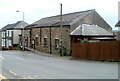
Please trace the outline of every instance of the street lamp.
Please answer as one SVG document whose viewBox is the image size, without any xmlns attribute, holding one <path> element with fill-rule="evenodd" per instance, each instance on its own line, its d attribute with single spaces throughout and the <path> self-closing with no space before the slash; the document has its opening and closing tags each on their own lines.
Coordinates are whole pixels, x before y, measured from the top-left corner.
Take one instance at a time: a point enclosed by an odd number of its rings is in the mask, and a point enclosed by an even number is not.
<svg viewBox="0 0 120 81">
<path fill-rule="evenodd" d="M 16 12 L 22 12 L 23 14 L 23 22 L 24 20 L 24 12 L 22 11 L 17 10 Z"/>
<path fill-rule="evenodd" d="M 22 45 L 24 51 L 24 28 L 23 26 L 22 38 Z M 16 12 L 22 12 L 23 14 L 23 22 L 24 20 L 24 12 L 22 11 L 17 10 Z"/>
</svg>

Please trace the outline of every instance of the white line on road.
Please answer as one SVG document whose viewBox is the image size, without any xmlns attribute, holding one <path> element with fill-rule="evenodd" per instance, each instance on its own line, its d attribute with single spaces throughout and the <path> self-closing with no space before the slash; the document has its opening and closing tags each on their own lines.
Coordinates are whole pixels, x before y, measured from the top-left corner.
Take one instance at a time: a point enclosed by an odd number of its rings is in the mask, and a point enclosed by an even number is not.
<svg viewBox="0 0 120 81">
<path fill-rule="evenodd" d="M 5 59 L 4 57 L 0 56 L 0 58 Z"/>
<path fill-rule="evenodd" d="M 21 60 L 25 60 L 25 59 L 17 57 L 16 58 Z"/>
<path fill-rule="evenodd" d="M 19 57 L 15 57 L 18 59 L 29 62 L 31 62 L 27 60 Z"/>
</svg>

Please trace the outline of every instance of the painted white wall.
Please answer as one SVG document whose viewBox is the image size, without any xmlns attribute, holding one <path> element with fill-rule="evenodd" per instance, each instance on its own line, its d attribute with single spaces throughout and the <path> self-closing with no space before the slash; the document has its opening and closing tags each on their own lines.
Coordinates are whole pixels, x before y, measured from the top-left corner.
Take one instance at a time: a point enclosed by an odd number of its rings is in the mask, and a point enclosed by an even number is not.
<svg viewBox="0 0 120 81">
<path fill-rule="evenodd" d="M 21 30 L 13 30 L 13 44 L 19 44 L 19 35 L 21 34 Z"/>
<path fill-rule="evenodd" d="M 7 47 L 12 45 L 12 40 L 13 40 L 13 44 L 19 44 L 19 35 L 21 34 L 21 30 L 11 30 L 7 30 L 6 33 L 7 38 L 8 36 L 8 31 L 9 33 L 9 37 L 12 37 L 12 31 L 13 31 L 13 38 L 14 39 L 10 40 L 6 39 L 6 43 Z M 2 39 L 2 46 L 5 46 L 5 39 Z M 5 37 L 5 32 L 3 30 L 2 35 L 2 37 Z"/>
<path fill-rule="evenodd" d="M 2 37 L 5 37 L 5 31 L 2 31 Z"/>
<path fill-rule="evenodd" d="M 5 36 L 5 31 L 2 31 L 2 33 L 1 37 L 4 38 Z M 2 39 L 2 46 L 5 46 L 5 39 Z"/>
<path fill-rule="evenodd" d="M 12 31 L 14 30 L 7 30 L 6 33 L 7 38 L 8 37 L 12 37 Z M 7 47 L 10 46 L 12 46 L 12 40 L 6 39 L 6 43 Z M 8 33 L 9 31 L 9 35 Z"/>
</svg>

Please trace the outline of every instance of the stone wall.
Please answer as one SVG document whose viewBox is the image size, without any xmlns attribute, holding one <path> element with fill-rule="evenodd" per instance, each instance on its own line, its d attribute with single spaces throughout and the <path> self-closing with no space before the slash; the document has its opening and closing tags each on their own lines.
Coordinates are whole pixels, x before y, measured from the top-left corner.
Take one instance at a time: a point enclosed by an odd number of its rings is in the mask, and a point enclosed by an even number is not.
<svg viewBox="0 0 120 81">
<path fill-rule="evenodd" d="M 31 47 L 37 50 L 44 52 L 55 54 L 60 54 L 60 50 L 61 42 L 60 44 L 61 38 L 61 33 L 62 31 L 62 45 L 64 49 L 63 48 L 64 53 L 67 53 L 65 54 L 70 55 L 70 48 L 71 50 L 70 45 L 70 39 L 69 35 L 70 31 L 69 25 L 68 27 L 63 27 L 62 30 L 59 28 L 61 27 L 46 27 L 36 28 L 32 28 L 31 30 L 29 29 L 25 30 L 25 37 L 26 39 L 29 38 L 28 41 L 29 42 L 26 41 L 27 44 L 28 42 L 28 45 L 29 48 L 31 43 Z M 57 45 L 60 47 L 56 48 L 56 43 L 56 41 L 57 43 Z M 61 32 L 59 31 L 61 30 Z M 30 33 L 31 31 L 31 35 Z M 58 42 L 59 40 L 59 44 Z M 46 41 L 46 45 L 45 43 Z"/>
<path fill-rule="evenodd" d="M 81 18 L 77 21 L 75 23 L 71 24 L 71 29 L 70 27 L 71 31 L 71 32 L 77 27 L 82 24 L 92 24 L 97 25 L 105 29 L 110 32 L 112 32 L 112 29 L 110 25 L 108 24 L 107 23 L 96 11 L 92 13 L 87 15 L 82 18 Z"/>
</svg>

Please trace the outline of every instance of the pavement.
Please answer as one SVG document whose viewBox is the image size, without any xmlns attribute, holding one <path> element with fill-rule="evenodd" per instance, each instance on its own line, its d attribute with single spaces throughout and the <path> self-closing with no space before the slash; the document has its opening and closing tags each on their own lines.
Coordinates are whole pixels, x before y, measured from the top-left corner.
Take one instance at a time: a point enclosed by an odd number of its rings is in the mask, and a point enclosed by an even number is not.
<svg viewBox="0 0 120 81">
<path fill-rule="evenodd" d="M 30 51 L 23 51 L 26 52 L 32 52 L 36 54 L 44 56 L 57 58 L 61 59 L 72 60 L 74 58 L 71 56 L 61 56 L 57 54 L 52 54 L 39 51 L 31 48 L 28 48 L 26 49 Z"/>
</svg>

